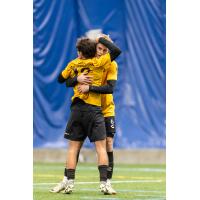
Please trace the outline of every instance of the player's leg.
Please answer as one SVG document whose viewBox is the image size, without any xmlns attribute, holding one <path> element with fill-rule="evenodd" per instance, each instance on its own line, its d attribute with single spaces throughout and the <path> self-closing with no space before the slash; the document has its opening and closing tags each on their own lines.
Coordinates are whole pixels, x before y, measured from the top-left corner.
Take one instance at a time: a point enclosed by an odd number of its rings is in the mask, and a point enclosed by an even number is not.
<svg viewBox="0 0 200 200">
<path fill-rule="evenodd" d="M 95 141 L 95 146 L 97 154 L 98 162 L 98 166 L 100 181 L 100 191 L 104 193 L 105 194 L 110 194 L 108 190 L 107 192 L 107 187 L 106 183 L 107 179 L 107 175 L 108 161 L 106 149 L 106 141 L 105 139 L 100 141 Z"/>
<path fill-rule="evenodd" d="M 68 161 L 67 156 L 66 154 L 66 159 L 64 173 L 64 179 L 68 180 L 66 179 L 68 179 L 67 174 L 67 165 Z M 83 143 L 84 142 L 80 141 L 80 148 L 77 154 L 76 161 L 76 166 L 78 163 L 80 151 Z"/>
<path fill-rule="evenodd" d="M 113 148 L 113 138 L 111 137 L 107 137 L 106 140 L 106 147 L 108 158 L 108 172 L 107 177 L 108 179 L 112 179 L 114 164 Z"/>
<path fill-rule="evenodd" d="M 100 181 L 100 191 L 104 193 L 105 194 L 113 194 L 108 190 L 107 185 L 107 176 L 108 160 L 106 148 L 106 131 L 104 118 L 100 110 L 99 112 L 93 113 L 93 117 L 92 115 L 93 121 L 90 123 L 92 123 L 92 127 L 89 131 L 89 133 L 92 133 L 88 136 L 90 140 L 90 141 L 95 143 L 96 150 L 98 159 L 98 166 Z"/>
<path fill-rule="evenodd" d="M 50 192 L 54 193 L 58 193 L 64 190 L 64 193 L 71 193 L 74 186 L 75 173 L 75 169 L 77 164 L 78 155 L 80 151 L 81 147 L 83 143 L 82 141 L 69 141 L 69 146 L 67 152 L 66 166 L 64 170 L 64 175 L 63 180 L 56 185 L 56 186 L 51 189 L 50 188 Z"/>
<path fill-rule="evenodd" d="M 107 137 L 106 140 L 106 144 L 108 159 L 107 177 L 107 184 L 110 189 L 108 190 L 110 190 L 112 194 L 116 194 L 116 192 L 113 188 L 111 184 L 112 174 L 113 176 L 114 163 L 113 148 L 113 138 L 111 137 Z"/>
<path fill-rule="evenodd" d="M 102 187 L 104 182 L 106 184 L 107 177 L 107 173 L 108 161 L 106 149 L 106 135 L 105 124 L 103 116 L 101 110 L 100 106 L 98 110 L 98 107 L 97 110 L 91 111 L 87 113 L 86 120 L 88 122 L 87 127 L 84 128 L 87 130 L 89 141 L 95 143 L 95 145 L 98 161 L 98 166 L 100 181 L 100 189 L 103 193 Z"/>
<path fill-rule="evenodd" d="M 113 176 L 114 163 L 113 146 L 113 140 L 115 133 L 115 120 L 114 116 L 110 116 L 112 117 L 107 117 L 105 118 L 106 132 L 107 137 L 106 140 L 106 147 L 108 158 L 108 167 L 107 176 L 108 180 L 107 178 L 107 183 L 110 187 L 111 189 L 109 190 L 112 190 L 112 194 L 116 194 L 116 191 L 112 188 L 111 184 L 112 174 Z"/>
<path fill-rule="evenodd" d="M 72 108 L 72 116 L 69 121 L 67 125 L 66 132 L 64 137 L 67 139 L 69 139 L 69 144 L 67 154 L 67 165 L 66 174 L 68 179 L 67 184 L 67 185 L 65 188 L 64 193 L 68 193 L 67 194 L 71 193 L 74 186 L 75 174 L 75 170 L 76 168 L 78 155 L 79 153 L 84 140 L 85 140 L 86 136 L 84 135 L 84 131 L 82 125 L 82 116 L 80 111 L 75 109 L 74 111 Z"/>
<path fill-rule="evenodd" d="M 64 170 L 64 176 L 63 180 L 59 183 L 53 188 L 49 191 L 52 192 L 57 193 L 67 188 L 67 186 L 69 183 L 73 183 L 73 181 L 69 181 L 68 179 L 68 175 L 71 180 L 74 176 L 75 178 L 75 169 L 77 161 L 78 154 L 85 138 L 84 137 L 82 134 L 82 127 L 77 125 L 81 124 L 79 123 L 80 119 L 80 112 L 74 111 L 72 110 L 70 117 L 68 121 L 64 136 L 65 138 L 69 140 L 69 144 L 67 153 L 67 157 L 66 162 L 67 164 Z M 65 193 L 69 192 L 66 189 Z"/>
<path fill-rule="evenodd" d="M 64 138 L 71 140 L 75 140 L 75 139 L 79 138 L 79 141 L 81 137 L 76 134 L 80 132 L 81 130 L 82 132 L 82 128 L 80 131 L 80 126 L 78 129 L 78 126 L 75 130 L 74 125 L 74 124 L 78 122 L 76 121 L 80 119 L 80 115 L 75 111 L 72 110 L 71 115 L 67 124 L 64 135 Z M 64 178 L 65 180 L 69 179 L 67 177 L 67 167 L 68 159 L 66 158 L 64 173 Z M 80 148 L 77 154 L 77 163 L 78 163 L 80 151 L 81 147 L 83 143 L 83 142 L 80 141 L 80 142 L 81 144 Z M 74 133 L 75 131 L 75 134 L 72 134 L 72 129 Z"/>
<path fill-rule="evenodd" d="M 98 162 L 98 167 L 100 174 L 100 181 L 106 181 L 107 179 L 107 171 L 108 161 L 106 149 L 106 140 L 104 139 L 105 140 L 95 141 L 95 146 L 97 154 Z"/>
<path fill-rule="evenodd" d="M 79 152 L 82 145 L 82 142 L 80 141 L 69 141 L 69 145 L 67 153 L 67 163 L 66 174 L 68 179 L 67 182 L 65 189 L 63 193 L 69 194 L 70 193 L 71 193 L 74 187 L 75 173 L 77 162 L 77 156 Z"/>
</svg>

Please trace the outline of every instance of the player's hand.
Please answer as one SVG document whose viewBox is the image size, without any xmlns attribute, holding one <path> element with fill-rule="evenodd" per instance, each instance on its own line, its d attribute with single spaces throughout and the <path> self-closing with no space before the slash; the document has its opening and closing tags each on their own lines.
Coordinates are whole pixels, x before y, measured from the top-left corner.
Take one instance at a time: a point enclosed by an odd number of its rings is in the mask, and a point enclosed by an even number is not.
<svg viewBox="0 0 200 200">
<path fill-rule="evenodd" d="M 90 84 L 92 83 L 92 76 L 87 75 L 87 73 L 83 73 L 81 74 L 77 77 L 77 81 L 82 84 L 87 84 L 85 85 Z"/>
<path fill-rule="evenodd" d="M 78 89 L 79 93 L 85 93 L 89 92 L 89 85 L 82 85 L 84 84 L 80 85 L 79 84 Z"/>
<path fill-rule="evenodd" d="M 110 36 L 105 34 L 101 34 L 101 38 L 102 37 L 111 42 L 113 42 L 110 37 Z"/>
<path fill-rule="evenodd" d="M 104 38 L 109 41 L 113 43 L 113 42 L 109 36 L 110 35 L 102 34 L 104 33 L 100 34 L 96 39 L 97 44 L 99 42 L 99 38 L 103 37 Z"/>
</svg>

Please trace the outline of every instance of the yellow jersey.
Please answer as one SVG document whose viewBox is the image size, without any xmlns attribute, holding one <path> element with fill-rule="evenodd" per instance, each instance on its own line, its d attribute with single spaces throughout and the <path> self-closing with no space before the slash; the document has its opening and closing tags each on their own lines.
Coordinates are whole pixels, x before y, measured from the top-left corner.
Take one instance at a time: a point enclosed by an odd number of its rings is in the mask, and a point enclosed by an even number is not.
<svg viewBox="0 0 200 200">
<path fill-rule="evenodd" d="M 115 116 L 115 106 L 112 94 L 102 94 L 101 97 L 101 102 L 102 112 L 105 118 L 106 117 Z M 102 85 L 105 85 L 107 80 L 117 80 L 118 68 L 117 63 L 114 61 L 113 61 L 108 69 L 104 71 L 102 81 Z"/>
<path fill-rule="evenodd" d="M 82 73 L 86 71 L 89 75 L 93 76 L 92 85 L 97 86 L 101 86 L 102 84 L 103 72 L 109 68 L 111 63 L 110 54 L 108 53 L 99 58 L 95 57 L 91 59 L 80 59 L 78 58 L 74 60 L 72 60 L 62 72 L 62 74 L 63 78 L 67 79 L 69 77 L 73 78 L 74 76 L 78 76 Z M 92 92 L 89 92 L 85 94 L 79 93 L 78 88 L 79 83 L 72 89 L 74 90 L 74 94 L 72 98 L 72 101 L 77 97 L 83 100 L 85 103 L 98 106 L 101 106 L 101 94 L 96 93 Z"/>
</svg>

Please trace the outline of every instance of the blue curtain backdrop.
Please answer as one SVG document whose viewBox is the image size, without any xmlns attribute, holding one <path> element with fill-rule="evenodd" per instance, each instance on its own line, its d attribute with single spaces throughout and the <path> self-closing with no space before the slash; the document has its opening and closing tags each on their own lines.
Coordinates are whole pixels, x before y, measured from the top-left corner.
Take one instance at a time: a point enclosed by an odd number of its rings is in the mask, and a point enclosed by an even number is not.
<svg viewBox="0 0 200 200">
<path fill-rule="evenodd" d="M 115 139 L 114 146 L 118 148 L 165 148 L 166 94 L 166 4 L 165 0 L 62 0 L 34 0 L 33 6 L 34 14 L 33 12 L 34 20 L 33 24 L 34 32 L 33 36 L 34 42 L 34 86 L 33 90 L 34 100 L 33 126 L 34 130 L 34 147 L 51 147 L 58 148 L 66 146 L 66 141 L 63 137 L 65 126 L 70 113 L 70 105 L 73 92 L 71 88 L 67 88 L 63 85 L 57 84 L 57 75 L 64 69 L 68 62 L 77 57 L 75 46 L 77 38 L 84 35 L 88 30 L 100 29 L 105 33 L 110 35 L 114 42 L 121 48 L 123 52 L 117 60 L 119 69 L 118 80 L 114 95 L 116 107 L 116 119 L 117 131 Z M 86 140 L 85 147 L 91 147 L 90 143 Z"/>
</svg>

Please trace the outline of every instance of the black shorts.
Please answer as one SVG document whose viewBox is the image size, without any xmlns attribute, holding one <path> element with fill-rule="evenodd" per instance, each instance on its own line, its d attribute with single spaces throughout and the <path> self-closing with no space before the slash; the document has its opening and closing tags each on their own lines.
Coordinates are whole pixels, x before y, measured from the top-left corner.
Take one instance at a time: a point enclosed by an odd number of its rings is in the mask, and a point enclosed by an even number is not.
<svg viewBox="0 0 200 200">
<path fill-rule="evenodd" d="M 88 104 L 82 104 L 84 105 L 77 104 L 79 105 L 74 105 L 71 109 L 71 114 L 69 119 L 67 125 L 64 136 L 67 139 L 75 141 L 83 141 L 88 137 L 91 143 L 92 142 L 102 140 L 106 138 L 106 134 L 105 123 L 103 115 L 101 111 L 101 108 L 97 106 L 93 106 Z"/>
<path fill-rule="evenodd" d="M 116 131 L 115 126 L 115 117 L 113 116 L 111 117 L 105 117 L 104 120 L 105 118 L 106 133 L 107 137 L 112 137 L 113 138 L 115 134 Z"/>
</svg>

